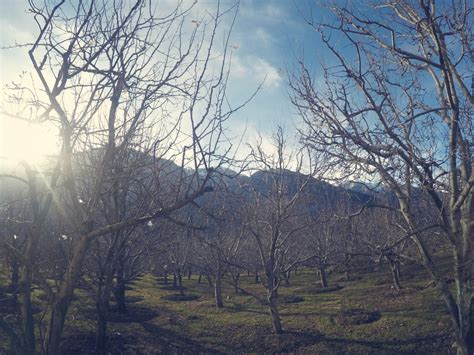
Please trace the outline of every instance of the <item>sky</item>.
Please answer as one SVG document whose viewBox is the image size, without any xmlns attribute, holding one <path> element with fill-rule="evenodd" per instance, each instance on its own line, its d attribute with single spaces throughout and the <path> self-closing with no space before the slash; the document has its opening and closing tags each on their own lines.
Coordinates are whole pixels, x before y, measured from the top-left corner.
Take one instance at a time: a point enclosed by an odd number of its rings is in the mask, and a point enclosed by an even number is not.
<svg viewBox="0 0 474 355">
<path fill-rule="evenodd" d="M 290 92 L 288 82 L 288 75 L 295 71 L 298 61 L 302 58 L 313 62 L 309 67 L 314 68 L 316 77 L 322 73 L 319 63 L 325 61 L 327 51 L 320 51 L 323 47 L 318 35 L 306 24 L 304 19 L 312 15 L 316 18 L 322 19 L 325 10 L 317 5 L 318 1 L 272 0 L 241 0 L 239 8 L 239 13 L 234 31 L 233 41 L 239 48 L 232 54 L 235 55 L 232 78 L 230 85 L 231 89 L 235 90 L 235 97 L 243 97 L 264 81 L 264 85 L 255 98 L 240 112 L 234 118 L 235 122 L 246 123 L 250 131 L 257 132 L 268 137 L 274 132 L 277 125 L 281 125 L 289 134 L 294 136 L 295 128 L 299 122 L 298 116 L 290 101 Z"/>
<path fill-rule="evenodd" d="M 315 52 L 315 44 L 317 40 L 303 20 L 304 3 L 290 0 L 241 0 L 236 22 L 231 36 L 232 58 L 231 74 L 228 86 L 230 104 L 238 105 L 252 95 L 259 86 L 263 84 L 257 95 L 240 111 L 235 114 L 228 123 L 231 136 L 239 136 L 245 131 L 247 141 L 252 141 L 259 134 L 263 136 L 264 142 L 268 142 L 277 125 L 282 125 L 293 139 L 295 127 L 298 123 L 298 117 L 290 104 L 287 73 L 293 69 L 296 59 L 304 53 Z M 28 6 L 27 1 L 17 1 L 0 1 L 0 73 L 0 87 L 17 79 L 21 75 L 28 75 L 33 71 L 27 53 L 28 47 L 6 48 L 16 44 L 29 42 L 38 31 L 32 17 L 27 11 Z M 197 11 L 215 10 L 216 0 L 198 0 L 196 6 Z M 174 5 L 175 0 L 161 0 L 163 8 Z M 229 0 L 221 1 L 222 7 L 229 6 L 235 2 Z M 4 138 L 7 133 L 4 125 L 0 125 Z M 228 30 L 228 23 L 224 23 L 221 29 Z"/>
<path fill-rule="evenodd" d="M 296 146 L 298 139 L 296 129 L 300 124 L 301 119 L 290 101 L 290 89 L 288 83 L 288 74 L 297 71 L 297 61 L 304 57 L 304 64 L 312 70 L 314 87 L 319 88 L 318 81 L 322 79 L 322 66 L 333 67 L 334 62 L 317 34 L 304 20 L 313 17 L 316 22 L 331 22 L 330 13 L 323 8 L 331 0 L 241 0 L 238 7 L 238 12 L 229 45 L 232 56 L 231 73 L 227 89 L 227 98 L 234 108 L 247 100 L 261 86 L 255 97 L 244 107 L 233 115 L 226 123 L 228 137 L 234 138 L 234 142 L 238 142 L 241 135 L 243 143 L 254 144 L 261 135 L 263 149 L 275 152 L 275 148 L 271 145 L 271 137 L 276 131 L 277 125 L 281 125 L 286 130 L 290 145 Z M 31 15 L 27 12 L 28 2 L 24 0 L 0 1 L 0 104 L 4 101 L 2 88 L 6 84 L 32 72 L 32 67 L 28 57 L 28 46 L 11 47 L 19 44 L 31 42 L 38 31 Z M 41 158 L 44 152 L 55 150 L 54 132 L 39 129 L 11 119 L 5 119 L 0 113 L 0 159 L 4 156 L 15 156 L 18 160 L 24 156 Z M 196 0 L 192 16 L 213 13 L 216 8 L 217 0 Z M 355 58 L 355 52 L 346 46 L 347 42 L 342 36 L 331 33 L 331 41 L 346 58 Z M 370 14 L 362 1 L 346 0 L 332 0 L 338 5 L 342 5 L 363 14 Z M 177 5 L 177 0 L 149 0 L 156 8 L 166 14 Z M 220 27 L 220 31 L 228 31 L 233 16 L 227 16 Z M 234 0 L 221 0 L 221 8 L 229 8 L 236 4 Z M 427 100 L 432 100 L 429 83 L 421 82 L 427 89 Z M 248 149 L 237 149 L 240 158 L 246 156 Z M 185 4 L 192 4 L 194 0 L 182 0 Z M 440 2 L 441 6 L 450 6 L 446 2 Z M 188 26 L 193 26 L 190 16 Z M 133 0 L 122 0 L 130 4 Z M 50 0 L 38 0 L 39 3 Z M 426 101 L 432 105 L 435 101 Z M 359 96 L 353 95 L 353 100 Z"/>
</svg>

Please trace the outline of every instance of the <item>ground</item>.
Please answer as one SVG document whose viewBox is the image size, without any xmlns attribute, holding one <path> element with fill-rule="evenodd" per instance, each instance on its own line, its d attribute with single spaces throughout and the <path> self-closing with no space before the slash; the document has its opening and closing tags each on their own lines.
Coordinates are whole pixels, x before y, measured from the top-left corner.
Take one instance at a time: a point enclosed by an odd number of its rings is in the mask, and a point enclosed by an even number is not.
<svg viewBox="0 0 474 355">
<path fill-rule="evenodd" d="M 162 279 L 147 275 L 136 281 L 127 293 L 130 313 L 126 316 L 121 316 L 112 311 L 112 320 L 109 324 L 109 346 L 111 353 L 212 353 L 247 352 L 262 353 L 295 352 L 311 354 L 318 353 L 372 353 L 376 354 L 425 353 L 453 353 L 449 320 L 440 296 L 433 287 L 423 288 L 430 282 L 424 272 L 415 265 L 402 268 L 402 279 L 403 289 L 398 294 L 392 287 L 388 271 L 383 268 L 369 272 L 360 272 L 354 281 L 345 282 L 341 275 L 335 272 L 330 275 L 330 284 L 344 286 L 331 292 L 318 292 L 316 273 L 310 269 L 299 270 L 296 275 L 291 275 L 290 286 L 281 286 L 280 299 L 288 302 L 281 304 L 281 314 L 285 334 L 278 336 L 272 334 L 268 310 L 249 295 L 235 294 L 230 284 L 224 288 L 225 309 L 215 309 L 213 298 L 213 291 L 206 282 L 198 283 L 196 276 L 184 280 L 187 295 L 197 295 L 198 299 L 191 301 L 168 301 L 163 299 L 177 292 L 169 288 L 163 290 Z M 68 315 L 63 344 L 64 353 L 89 353 L 93 351 L 95 319 L 95 312 L 92 300 L 82 290 L 78 290 L 77 297 Z M 253 275 L 241 275 L 242 286 L 253 292 L 263 292 L 262 286 L 255 284 Z M 366 320 L 371 323 L 362 324 Z"/>
</svg>

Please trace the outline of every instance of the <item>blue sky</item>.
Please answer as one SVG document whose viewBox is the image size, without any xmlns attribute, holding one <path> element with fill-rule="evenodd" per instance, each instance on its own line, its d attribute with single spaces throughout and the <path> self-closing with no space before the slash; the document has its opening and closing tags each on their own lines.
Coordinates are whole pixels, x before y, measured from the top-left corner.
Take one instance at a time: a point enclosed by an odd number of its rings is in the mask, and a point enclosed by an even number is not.
<svg viewBox="0 0 474 355">
<path fill-rule="evenodd" d="M 271 135 L 276 125 L 281 123 L 290 133 L 294 128 L 297 118 L 290 104 L 288 96 L 287 71 L 291 69 L 297 56 L 301 55 L 306 42 L 312 41 L 312 49 L 317 36 L 310 36 L 310 32 L 303 20 L 295 2 L 279 0 L 268 1 L 260 0 L 241 0 L 231 42 L 232 48 L 232 72 L 229 84 L 230 101 L 237 104 L 249 96 L 265 80 L 262 88 L 256 97 L 243 109 L 234 116 L 229 123 L 230 130 L 238 135 L 246 128 L 248 133 L 258 132 L 265 136 Z M 32 18 L 27 12 L 27 1 L 2 2 L 0 4 L 0 43 L 1 47 L 27 42 L 32 39 L 37 30 Z M 6 50 L 2 50 L 0 60 L 1 73 L 0 78 L 1 85 L 16 80 L 22 71 L 31 71 L 31 66 L 27 54 L 27 47 Z M 199 11 L 215 8 L 216 0 L 201 0 L 196 3 Z M 229 6 L 233 1 L 223 0 L 222 7 Z M 303 6 L 301 1 L 297 6 Z M 167 1 L 163 0 L 165 7 Z M 222 29 L 226 29 L 225 23 Z"/>
<path fill-rule="evenodd" d="M 298 58 L 304 55 L 313 59 L 322 59 L 321 53 L 315 53 L 319 43 L 318 38 L 304 22 L 301 14 L 308 15 L 308 2 L 300 2 L 277 0 L 270 1 L 254 0 L 243 0 L 240 4 L 239 14 L 234 31 L 233 41 L 240 47 L 234 53 L 238 66 L 231 68 L 234 72 L 233 80 L 230 84 L 237 97 L 243 96 L 254 88 L 265 78 L 264 86 L 253 101 L 233 119 L 240 122 L 248 121 L 249 128 L 266 135 L 274 131 L 278 123 L 291 132 L 299 120 L 290 104 L 288 82 L 288 71 L 292 71 Z M 238 74 L 244 72 L 243 77 Z M 317 13 L 316 8 L 312 6 Z"/>
<path fill-rule="evenodd" d="M 270 149 L 270 138 L 280 124 L 287 130 L 290 143 L 298 140 L 295 129 L 300 120 L 289 99 L 289 90 L 287 73 L 295 69 L 297 60 L 304 57 L 306 65 L 313 70 L 313 82 L 317 84 L 322 71 L 320 65 L 332 66 L 331 57 L 319 37 L 305 22 L 304 18 L 314 17 L 315 22 L 332 20 L 329 13 L 317 4 L 327 5 L 330 1 L 316 0 L 241 0 L 237 17 L 230 43 L 232 54 L 231 74 L 228 86 L 228 99 L 234 107 L 245 101 L 263 82 L 262 88 L 251 102 L 232 117 L 227 123 L 230 137 L 238 137 L 246 132 L 244 142 L 254 143 L 259 133 L 263 137 L 263 145 Z M 19 43 L 31 42 L 38 31 L 31 15 L 27 13 L 27 0 L 9 1 L 0 1 L 0 47 L 7 47 Z M 28 46 L 11 49 L 2 49 L 0 53 L 0 86 L 17 79 L 23 71 L 30 72 L 32 68 L 27 54 Z M 217 0 L 197 0 L 194 11 L 198 15 L 208 11 L 212 13 L 216 8 Z M 355 56 L 352 50 L 344 48 L 346 43 L 340 35 L 332 34 L 331 42 L 348 58 Z M 176 5 L 177 0 L 155 0 L 151 3 L 166 14 Z M 361 2 L 350 0 L 335 0 L 336 4 L 356 8 L 361 13 L 368 12 Z M 13 141 L 17 140 L 4 127 L 0 139 L 6 142 L 5 137 Z M 232 0 L 221 0 L 221 8 L 227 8 L 236 3 Z M 229 30 L 230 15 L 220 28 L 223 32 Z M 428 91 L 428 102 L 434 102 Z M 182 0 L 187 4 L 191 4 L 194 0 Z M 36 152 L 36 146 L 32 145 L 31 152 Z M 429 83 L 423 83 L 429 90 Z M 0 132 L 3 124 L 0 120 Z M 0 157 L 2 145 L 0 141 Z"/>
<path fill-rule="evenodd" d="M 292 112 L 288 98 L 287 76 L 286 72 L 291 66 L 297 51 L 301 44 L 301 36 L 305 25 L 299 20 L 299 16 L 295 7 L 292 2 L 275 1 L 271 2 L 259 1 L 245 1 L 241 4 L 233 38 L 234 42 L 240 47 L 234 52 L 236 67 L 232 68 L 234 72 L 231 88 L 236 88 L 240 95 L 244 95 L 266 77 L 263 87 L 257 96 L 239 116 L 245 117 L 256 129 L 265 131 L 270 130 L 278 123 L 292 126 Z"/>
</svg>

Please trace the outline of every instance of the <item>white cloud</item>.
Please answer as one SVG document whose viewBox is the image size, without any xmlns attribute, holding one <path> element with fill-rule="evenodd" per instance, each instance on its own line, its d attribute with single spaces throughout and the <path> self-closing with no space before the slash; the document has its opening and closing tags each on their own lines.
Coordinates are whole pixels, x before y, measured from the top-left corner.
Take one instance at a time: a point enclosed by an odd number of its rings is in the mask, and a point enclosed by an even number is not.
<svg viewBox="0 0 474 355">
<path fill-rule="evenodd" d="M 233 55 L 231 61 L 231 73 L 234 78 L 243 78 L 249 75 L 249 69 L 243 62 L 239 55 Z"/>
<path fill-rule="evenodd" d="M 267 46 L 269 46 L 273 40 L 273 38 L 266 30 L 261 27 L 258 27 L 255 31 L 255 36 L 258 38 L 262 45 Z"/>
<path fill-rule="evenodd" d="M 257 85 L 263 83 L 264 88 L 278 88 L 280 85 L 283 78 L 280 70 L 264 59 L 256 56 L 247 56 L 241 57 L 235 54 L 232 59 L 231 74 L 234 79 L 244 79 L 248 81 L 256 82 Z"/>
<path fill-rule="evenodd" d="M 260 81 L 264 81 L 264 87 L 271 88 L 278 88 L 282 80 L 281 70 L 273 66 L 267 61 L 261 58 L 257 58 L 254 65 L 253 69 L 255 73 L 260 80 Z"/>
</svg>

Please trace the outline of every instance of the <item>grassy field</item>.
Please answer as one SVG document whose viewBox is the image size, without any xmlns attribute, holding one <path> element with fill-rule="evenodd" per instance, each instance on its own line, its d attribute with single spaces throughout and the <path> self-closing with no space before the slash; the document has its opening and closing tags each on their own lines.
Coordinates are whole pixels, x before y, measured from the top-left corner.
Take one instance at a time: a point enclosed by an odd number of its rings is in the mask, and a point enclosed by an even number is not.
<svg viewBox="0 0 474 355">
<path fill-rule="evenodd" d="M 422 270 L 415 266 L 402 269 L 403 290 L 398 294 L 391 286 L 389 273 L 385 270 L 359 274 L 358 280 L 346 282 L 336 273 L 331 274 L 329 283 L 343 285 L 341 290 L 318 294 L 316 273 L 309 269 L 299 271 L 297 275 L 292 275 L 290 286 L 281 286 L 280 297 L 284 301 L 290 296 L 300 296 L 303 302 L 281 305 L 282 322 L 286 333 L 280 336 L 272 335 L 270 320 L 267 309 L 250 296 L 235 294 L 229 285 L 224 289 L 225 309 L 215 309 L 213 299 L 213 291 L 206 282 L 198 283 L 197 276 L 184 280 L 186 293 L 199 296 L 198 300 L 182 302 L 168 301 L 161 299 L 177 291 L 163 289 L 162 281 L 150 276 L 146 276 L 137 281 L 127 293 L 129 300 L 129 316 L 119 317 L 112 312 L 113 322 L 109 322 L 109 345 L 111 353 L 207 353 L 250 352 L 261 353 L 294 352 L 311 354 L 318 353 L 371 353 L 382 354 L 415 353 L 450 353 L 452 341 L 447 313 L 439 295 L 433 287 L 421 289 L 428 281 Z M 68 316 L 63 345 L 65 353 L 92 353 L 94 340 L 95 314 L 93 302 L 83 291 L 78 290 L 77 297 Z M 354 309 L 377 313 L 377 319 L 369 324 L 347 324 L 341 316 L 345 311 Z M 254 284 L 254 276 L 242 275 L 242 287 L 262 293 L 262 286 Z"/>
</svg>

